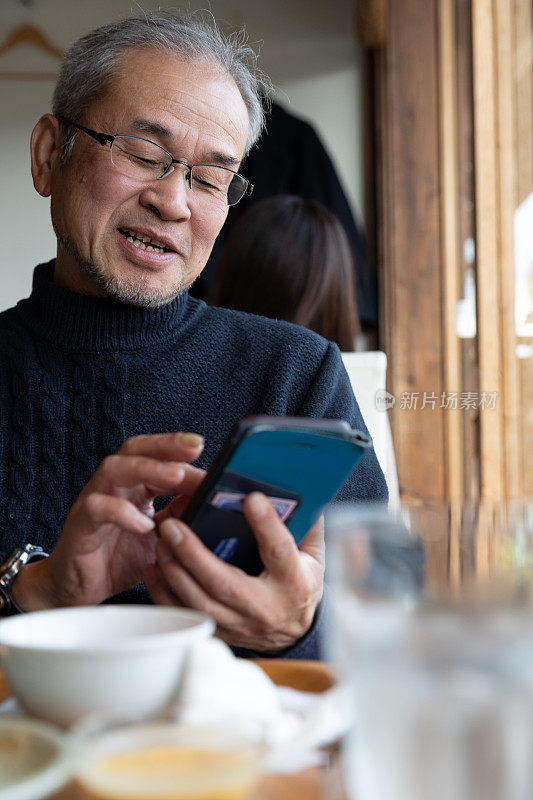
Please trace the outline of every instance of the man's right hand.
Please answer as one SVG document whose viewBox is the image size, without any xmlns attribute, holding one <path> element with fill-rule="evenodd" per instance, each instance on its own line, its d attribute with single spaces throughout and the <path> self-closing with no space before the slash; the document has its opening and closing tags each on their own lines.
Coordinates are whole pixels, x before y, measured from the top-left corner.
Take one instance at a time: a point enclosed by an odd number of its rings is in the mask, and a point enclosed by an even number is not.
<svg viewBox="0 0 533 800">
<path fill-rule="evenodd" d="M 13 599 L 25 611 L 76 605 L 94 605 L 140 582 L 147 565 L 154 562 L 156 541 L 153 500 L 159 495 L 189 494 L 198 481 L 199 470 L 188 463 L 198 458 L 203 448 L 203 439 L 195 434 L 172 433 L 139 436 L 128 439 L 117 453 L 105 459 L 84 488 L 70 511 L 60 536 L 49 558 L 30 564 L 22 570 L 13 585 Z"/>
</svg>

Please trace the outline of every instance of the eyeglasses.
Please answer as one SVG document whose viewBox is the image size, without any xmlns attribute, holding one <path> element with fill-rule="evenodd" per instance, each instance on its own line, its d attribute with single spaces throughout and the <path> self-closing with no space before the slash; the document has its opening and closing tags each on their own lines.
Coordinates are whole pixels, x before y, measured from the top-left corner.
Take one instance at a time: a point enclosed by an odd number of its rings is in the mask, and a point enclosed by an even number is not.
<svg viewBox="0 0 533 800">
<path fill-rule="evenodd" d="M 191 165 L 182 160 L 174 158 L 166 149 L 151 141 L 141 137 L 125 134 L 112 135 L 100 133 L 62 117 L 57 117 L 61 123 L 71 125 L 89 135 L 103 146 L 109 144 L 112 165 L 124 176 L 143 182 L 148 182 L 165 178 L 174 171 L 174 165 L 178 164 L 186 168 L 184 175 L 187 185 L 198 197 L 207 202 L 221 202 L 230 206 L 237 204 L 245 194 L 251 195 L 254 187 L 245 177 L 230 169 L 219 165 L 199 164 Z"/>
</svg>

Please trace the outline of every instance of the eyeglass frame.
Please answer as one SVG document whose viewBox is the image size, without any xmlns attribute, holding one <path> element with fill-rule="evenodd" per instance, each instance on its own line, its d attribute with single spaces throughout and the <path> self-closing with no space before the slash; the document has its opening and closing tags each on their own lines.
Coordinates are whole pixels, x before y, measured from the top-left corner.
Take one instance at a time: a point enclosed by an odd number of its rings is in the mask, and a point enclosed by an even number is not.
<svg viewBox="0 0 533 800">
<path fill-rule="evenodd" d="M 112 135 L 99 132 L 60 116 L 57 116 L 58 121 L 63 124 L 70 125 L 84 132 L 90 136 L 103 146 L 110 144 L 110 155 L 112 151 L 112 145 L 117 137 L 122 136 L 141 140 L 157 147 L 167 153 L 170 159 L 169 163 L 162 175 L 156 178 L 157 181 L 163 179 L 173 172 L 173 164 L 178 164 L 186 167 L 185 178 L 187 184 L 190 190 L 192 190 L 192 169 L 195 167 L 214 167 L 225 170 L 237 176 L 246 182 L 247 187 L 238 201 L 230 205 L 237 205 L 244 196 L 250 196 L 254 189 L 254 185 L 243 175 L 227 167 L 220 165 L 203 163 L 191 164 L 181 159 L 175 159 L 169 151 L 157 143 L 143 137 L 132 134 L 119 133 Z"/>
</svg>

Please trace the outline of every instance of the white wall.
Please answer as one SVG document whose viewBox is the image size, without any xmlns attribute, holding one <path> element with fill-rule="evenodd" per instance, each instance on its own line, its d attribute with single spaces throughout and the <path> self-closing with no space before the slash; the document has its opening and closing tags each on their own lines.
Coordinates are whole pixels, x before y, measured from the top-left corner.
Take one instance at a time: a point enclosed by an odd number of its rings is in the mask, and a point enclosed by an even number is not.
<svg viewBox="0 0 533 800">
<path fill-rule="evenodd" d="M 357 219 L 363 224 L 364 197 L 361 111 L 361 54 L 353 33 L 352 0 L 212 0 L 189 0 L 190 8 L 204 8 L 209 4 L 217 20 L 246 26 L 252 42 L 261 43 L 261 65 L 274 81 L 278 98 L 288 109 L 311 122 L 319 132 L 334 162 Z M 0 263 L 0 310 L 10 306 L 30 292 L 33 265 L 55 256 L 55 241 L 49 220 L 49 203 L 34 192 L 29 171 L 28 143 L 33 123 L 48 110 L 54 81 L 0 81 L 0 107 L 2 111 L 0 130 L 0 219 L 3 231 L 3 254 Z M 40 27 L 56 45 L 65 49 L 79 36 L 94 27 L 127 15 L 141 7 L 146 10 L 180 6 L 178 2 L 115 0 L 36 0 L 28 8 L 16 0 L 0 0 L 0 43 L 19 24 L 32 23 Z M 0 71 L 13 70 L 48 72 L 55 70 L 55 61 L 28 44 L 0 57 Z"/>
</svg>

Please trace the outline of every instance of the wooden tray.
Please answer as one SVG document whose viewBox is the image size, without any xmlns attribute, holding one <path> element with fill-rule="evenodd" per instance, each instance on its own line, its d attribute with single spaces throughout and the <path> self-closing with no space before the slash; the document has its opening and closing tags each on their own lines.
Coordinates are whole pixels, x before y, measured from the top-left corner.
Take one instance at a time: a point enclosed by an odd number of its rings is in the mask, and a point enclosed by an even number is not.
<svg viewBox="0 0 533 800">
<path fill-rule="evenodd" d="M 276 685 L 290 687 L 304 692 L 320 693 L 326 691 L 336 683 L 336 678 L 333 668 L 325 662 L 282 659 L 256 659 L 255 661 L 271 679 Z"/>
</svg>

